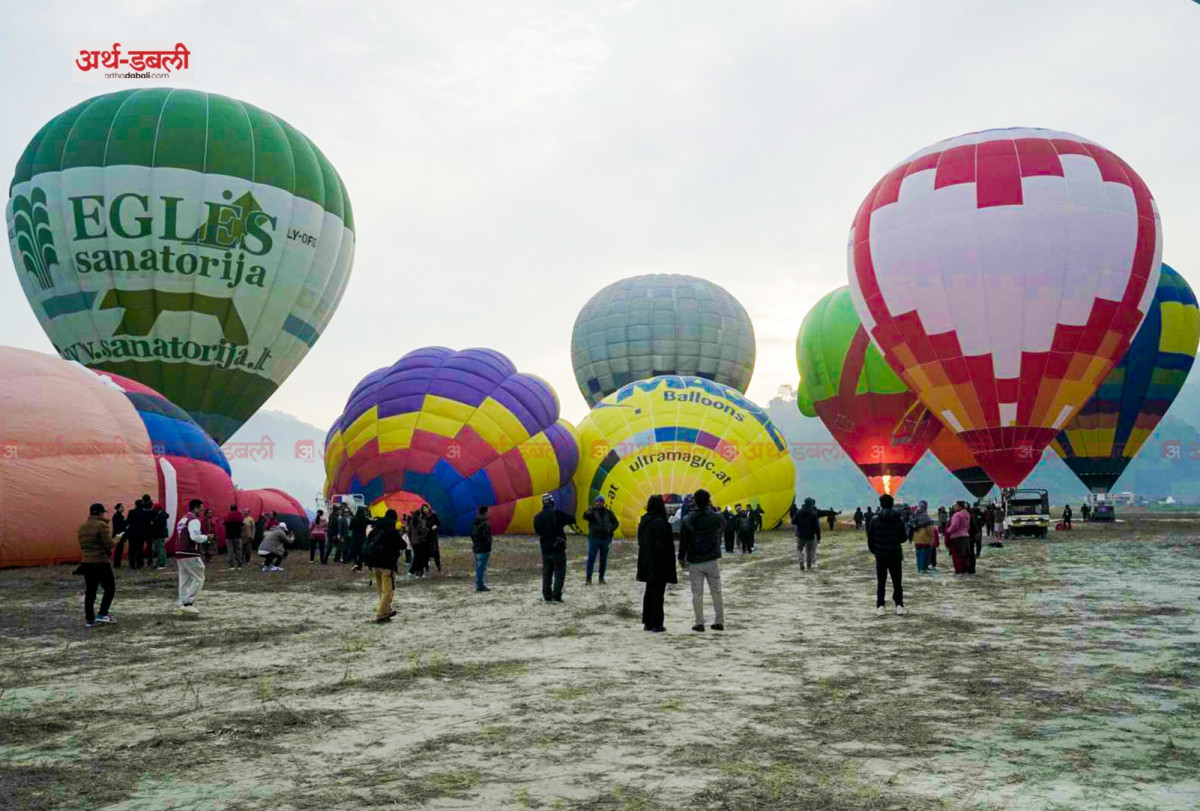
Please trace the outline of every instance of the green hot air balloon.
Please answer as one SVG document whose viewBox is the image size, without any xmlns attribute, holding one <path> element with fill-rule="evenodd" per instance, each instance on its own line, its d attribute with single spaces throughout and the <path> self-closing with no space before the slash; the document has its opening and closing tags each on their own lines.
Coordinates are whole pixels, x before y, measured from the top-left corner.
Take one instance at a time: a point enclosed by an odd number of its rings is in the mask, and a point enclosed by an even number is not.
<svg viewBox="0 0 1200 811">
<path fill-rule="evenodd" d="M 301 132 L 261 109 L 227 97 L 192 90 L 152 89 L 122 91 L 92 98 L 55 117 L 34 136 L 17 164 L 5 212 L 12 255 L 24 290 L 40 322 L 62 357 L 137 380 L 160 391 L 222 443 L 269 398 L 315 343 L 335 310 L 349 278 L 355 243 L 353 219 L 346 189 L 331 163 Z"/>
<path fill-rule="evenodd" d="M 683 275 L 655 274 L 623 279 L 602 289 L 587 302 L 576 319 L 572 337 L 572 361 L 579 389 L 591 407 L 630 382 L 665 375 L 697 376 L 746 392 L 755 362 L 755 342 L 752 324 L 743 306 L 726 290 L 706 280 Z"/>
<path fill-rule="evenodd" d="M 868 336 L 854 308 L 849 288 L 843 286 L 820 299 L 805 317 L 797 337 L 796 352 L 801 381 L 797 393 L 798 405 L 803 415 L 819 417 L 852 461 L 857 465 L 878 493 L 895 494 L 914 465 L 918 462 L 941 427 L 886 362 Z"/>
</svg>

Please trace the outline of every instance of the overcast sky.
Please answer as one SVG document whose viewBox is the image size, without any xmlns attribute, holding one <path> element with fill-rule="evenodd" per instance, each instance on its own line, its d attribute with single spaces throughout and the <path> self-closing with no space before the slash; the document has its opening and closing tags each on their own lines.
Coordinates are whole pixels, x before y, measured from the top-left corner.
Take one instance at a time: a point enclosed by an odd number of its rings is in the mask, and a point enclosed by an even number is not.
<svg viewBox="0 0 1200 811">
<path fill-rule="evenodd" d="M 942 138 L 993 126 L 1042 126 L 1083 135 L 1117 152 L 1143 176 L 1157 199 L 1165 231 L 1165 259 L 1197 285 L 1200 279 L 1200 5 L 1190 0 L 939 0 L 768 2 L 313 2 L 10 3 L 0 23 L 0 168 L 6 179 L 28 140 L 45 121 L 86 97 L 147 82 L 80 83 L 73 61 L 82 47 L 168 47 L 182 40 L 192 51 L 189 86 L 243 99 L 285 118 L 317 143 L 344 177 L 356 213 L 357 251 L 351 282 L 332 323 L 306 359 L 267 404 L 325 428 L 339 413 L 360 377 L 421 345 L 492 346 L 551 382 L 572 422 L 587 412 L 571 371 L 569 347 L 574 315 L 598 288 L 625 276 L 664 271 L 702 276 L 725 287 L 745 305 L 756 327 L 758 364 L 748 394 L 760 403 L 797 378 L 793 342 L 803 314 L 820 295 L 846 283 L 845 244 L 851 217 L 876 180 L 904 156 Z M 0 343 L 52 352 L 7 261 L 0 279 Z"/>
</svg>

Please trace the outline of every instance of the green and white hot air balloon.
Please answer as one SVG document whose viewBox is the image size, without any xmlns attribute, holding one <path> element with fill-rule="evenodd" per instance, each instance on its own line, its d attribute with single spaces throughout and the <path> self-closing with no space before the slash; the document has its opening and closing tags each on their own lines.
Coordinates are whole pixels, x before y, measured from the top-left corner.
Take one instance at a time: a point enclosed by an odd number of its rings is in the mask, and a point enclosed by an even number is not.
<svg viewBox="0 0 1200 811">
<path fill-rule="evenodd" d="M 266 401 L 312 347 L 332 317 L 349 278 L 355 246 L 354 224 L 347 192 L 336 170 L 308 138 L 270 113 L 231 98 L 197 91 L 156 88 L 116 92 L 92 98 L 55 117 L 34 136 L 17 164 L 5 213 L 13 261 L 31 306 L 61 357 L 129 377 L 156 389 L 185 410 L 219 442 L 223 442 Z"/>
</svg>

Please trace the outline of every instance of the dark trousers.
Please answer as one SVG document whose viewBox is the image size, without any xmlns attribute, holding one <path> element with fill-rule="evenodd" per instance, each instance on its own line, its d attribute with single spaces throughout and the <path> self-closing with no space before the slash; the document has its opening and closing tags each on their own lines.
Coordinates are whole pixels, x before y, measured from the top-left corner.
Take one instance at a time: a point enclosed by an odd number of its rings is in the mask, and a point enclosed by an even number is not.
<svg viewBox="0 0 1200 811">
<path fill-rule="evenodd" d="M 429 566 L 430 554 L 430 549 L 428 544 L 423 544 L 414 548 L 413 558 L 408 573 L 423 577 Z"/>
<path fill-rule="evenodd" d="M 326 550 L 326 546 L 325 539 L 321 538 L 310 538 L 310 562 L 314 561 L 319 552 L 321 562 L 326 563 L 328 558 L 328 554 Z"/>
<path fill-rule="evenodd" d="M 642 615 L 645 629 L 651 629 L 664 627 L 665 618 L 664 613 L 664 604 L 666 583 L 646 582 L 643 603 L 643 610 Z"/>
<path fill-rule="evenodd" d="M 442 570 L 440 552 L 440 547 L 436 540 L 432 542 L 426 561 L 425 568 L 427 571 L 429 567 L 429 562 L 431 559 L 440 574 Z"/>
<path fill-rule="evenodd" d="M 935 568 L 937 567 L 937 547 L 930 547 L 930 558 L 929 563 L 930 567 Z"/>
<path fill-rule="evenodd" d="M 137 538 L 128 538 L 128 560 L 130 569 L 138 569 L 142 568 L 143 564 L 145 543 L 143 539 Z"/>
<path fill-rule="evenodd" d="M 735 535 L 731 533 L 724 535 L 724 548 L 726 553 L 732 554 L 735 550 Z"/>
<path fill-rule="evenodd" d="M 877 594 L 877 607 L 885 605 L 885 594 L 887 578 L 891 576 L 893 588 L 893 602 L 899 606 L 903 606 L 902 567 L 902 556 L 899 552 L 885 555 L 876 554 Z"/>
<path fill-rule="evenodd" d="M 607 568 L 607 563 L 611 540 L 595 539 L 588 539 L 588 552 L 586 566 L 586 580 L 590 583 L 593 577 L 593 573 L 597 559 L 599 560 L 599 579 L 604 582 Z"/>
<path fill-rule="evenodd" d="M 267 554 L 263 556 L 263 561 L 262 565 L 265 567 L 278 566 L 283 562 L 284 556 L 275 554 Z"/>
<path fill-rule="evenodd" d="M 113 556 L 113 565 L 116 569 L 121 567 L 122 559 L 124 555 L 125 541 L 124 537 L 115 540 Z"/>
<path fill-rule="evenodd" d="M 566 551 L 561 551 L 542 555 L 542 595 L 544 600 L 550 600 L 561 601 L 566 568 Z"/>
<path fill-rule="evenodd" d="M 108 563 L 85 563 L 81 565 L 85 580 L 85 614 L 87 622 L 92 623 L 95 618 L 94 607 L 97 588 L 102 588 L 104 593 L 100 605 L 100 616 L 108 615 L 115 592 L 115 583 L 112 566 Z"/>
<path fill-rule="evenodd" d="M 754 540 L 753 535 L 747 534 L 741 534 L 739 538 L 742 553 L 748 553 L 752 551 L 754 546 Z"/>
</svg>

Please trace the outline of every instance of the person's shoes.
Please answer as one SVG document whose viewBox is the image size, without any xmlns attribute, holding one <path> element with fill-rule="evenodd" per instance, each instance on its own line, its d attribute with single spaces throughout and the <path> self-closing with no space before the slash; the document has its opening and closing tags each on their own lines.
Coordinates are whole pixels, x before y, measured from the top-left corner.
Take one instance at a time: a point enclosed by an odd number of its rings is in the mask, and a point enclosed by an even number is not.
<svg viewBox="0 0 1200 811">
<path fill-rule="evenodd" d="M 392 617 L 391 615 L 386 615 L 382 616 L 376 616 L 373 622 L 380 623 L 386 623 L 391 621 Z"/>
<path fill-rule="evenodd" d="M 876 615 L 880 617 L 886 616 L 887 612 L 885 606 L 879 606 L 876 611 Z"/>
<path fill-rule="evenodd" d="M 487 592 L 491 590 L 490 588 L 486 586 L 481 586 L 483 587 L 478 587 L 473 590 L 476 592 Z"/>
<path fill-rule="evenodd" d="M 95 628 L 97 623 L 93 620 L 94 621 L 86 621 L 85 619 L 85 627 L 90 628 Z"/>
<path fill-rule="evenodd" d="M 547 598 L 543 596 L 540 601 L 543 604 L 549 604 L 553 602 L 553 600 L 549 598 Z"/>
<path fill-rule="evenodd" d="M 898 616 L 904 616 L 906 613 L 906 608 L 902 605 L 899 604 L 895 606 L 894 613 Z"/>
<path fill-rule="evenodd" d="M 800 571 L 805 571 L 806 569 L 807 568 L 803 565 L 800 565 Z"/>
<path fill-rule="evenodd" d="M 397 615 L 397 611 L 394 609 L 390 609 L 388 615 L 386 615 L 390 618 L 393 617 Z"/>
<path fill-rule="evenodd" d="M 702 624 L 697 624 L 692 627 L 693 632 L 704 632 L 706 627 Z"/>
<path fill-rule="evenodd" d="M 270 570 L 270 567 L 264 565 L 261 567 L 261 571 L 265 572 Z"/>
<path fill-rule="evenodd" d="M 552 602 L 560 604 L 564 602 L 563 598 L 561 597 L 553 597 Z"/>
<path fill-rule="evenodd" d="M 112 624 L 116 624 L 116 619 L 110 614 L 103 615 L 98 615 L 95 620 L 97 623 Z"/>
<path fill-rule="evenodd" d="M 601 585 L 605 585 L 606 583 L 605 579 L 602 576 L 599 580 L 599 584 Z"/>
<path fill-rule="evenodd" d="M 712 630 L 717 631 L 724 631 L 724 626 L 720 623 L 715 623 L 710 626 Z"/>
<path fill-rule="evenodd" d="M 585 578 L 585 585 L 592 585 L 592 580 L 591 578 L 587 578 L 586 580 Z"/>
<path fill-rule="evenodd" d="M 193 614 L 198 614 L 199 611 L 194 605 L 189 604 L 185 605 L 177 605 L 177 610 L 184 613 Z"/>
<path fill-rule="evenodd" d="M 272 567 L 271 571 L 278 572 L 282 572 L 285 570 L 281 567 L 277 566 L 273 567 Z"/>
<path fill-rule="evenodd" d="M 647 629 L 653 633 L 663 633 L 666 631 L 665 627 L 658 627 L 654 628 Z"/>
</svg>

